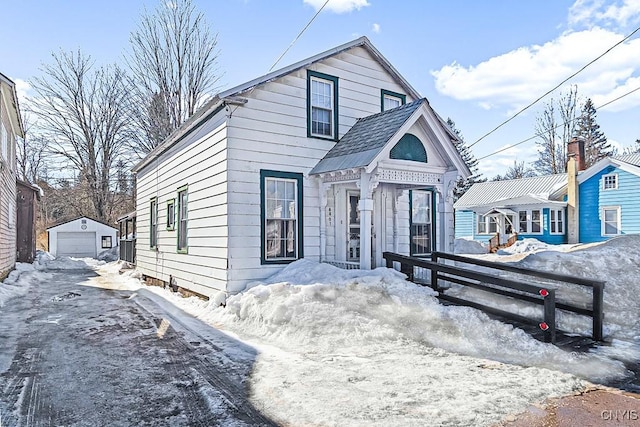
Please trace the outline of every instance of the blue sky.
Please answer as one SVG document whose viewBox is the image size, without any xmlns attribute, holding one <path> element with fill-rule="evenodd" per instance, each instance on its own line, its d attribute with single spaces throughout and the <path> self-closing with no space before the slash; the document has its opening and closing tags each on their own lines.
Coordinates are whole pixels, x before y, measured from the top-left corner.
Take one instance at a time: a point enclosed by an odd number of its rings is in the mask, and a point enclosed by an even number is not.
<svg viewBox="0 0 640 427">
<path fill-rule="evenodd" d="M 330 0 L 329 4 L 295 45 L 279 63 L 278 68 L 364 35 L 368 38 L 444 118 L 451 117 L 471 144 L 522 107 L 540 96 L 640 26 L 640 0 L 519 0 L 448 1 Z M 107 2 L 64 0 L 0 0 L 3 20 L 0 30 L 0 71 L 17 81 L 21 94 L 34 95 L 27 82 L 40 74 L 40 64 L 50 62 L 52 51 L 82 49 L 99 63 L 120 62 L 128 46 L 128 38 L 145 7 L 152 10 L 160 3 L 156 0 L 112 0 Z M 271 66 L 324 1 L 319 0 L 193 0 L 217 33 L 220 52 L 221 90 L 265 74 Z M 612 51 L 568 83 L 578 84 L 578 95 L 592 98 L 596 107 L 640 86 L 640 33 Z M 598 111 L 598 121 L 607 137 L 619 148 L 631 145 L 640 135 L 640 95 L 639 91 Z M 539 103 L 473 147 L 474 154 L 480 158 L 533 136 L 536 114 L 542 110 L 543 103 Z M 531 141 L 481 161 L 480 169 L 488 178 L 503 172 L 514 160 L 531 162 L 536 159 L 535 144 Z"/>
</svg>

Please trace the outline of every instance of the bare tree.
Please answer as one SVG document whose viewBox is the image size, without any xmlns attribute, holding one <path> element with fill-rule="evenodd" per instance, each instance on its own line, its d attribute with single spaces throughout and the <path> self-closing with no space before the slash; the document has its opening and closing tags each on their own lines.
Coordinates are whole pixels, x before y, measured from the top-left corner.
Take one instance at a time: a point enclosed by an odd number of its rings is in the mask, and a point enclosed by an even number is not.
<svg viewBox="0 0 640 427">
<path fill-rule="evenodd" d="M 123 152 L 128 134 L 130 110 L 128 81 L 123 71 L 116 66 L 101 67 L 95 70 L 90 57 L 78 52 L 60 52 L 52 55 L 53 63 L 43 66 L 44 77 L 34 79 L 32 84 L 38 95 L 32 101 L 32 113 L 37 116 L 39 128 L 50 143 L 51 152 L 69 160 L 80 174 L 80 183 L 85 186 L 87 194 L 94 212 L 81 212 L 85 214 L 92 214 L 99 220 L 107 221 L 114 206 L 111 202 L 110 177 L 114 163 Z"/>
<path fill-rule="evenodd" d="M 567 144 L 576 133 L 576 121 L 578 110 L 577 86 L 572 86 L 568 93 L 562 94 L 558 100 L 551 99 L 545 106 L 544 110 L 536 117 L 535 131 L 538 138 L 536 143 L 539 147 L 539 159 L 534 163 L 537 173 L 557 174 L 566 172 L 567 156 Z"/>
<path fill-rule="evenodd" d="M 135 88 L 135 99 L 139 108 L 134 118 L 139 130 L 133 142 L 133 147 L 139 156 L 143 156 L 165 139 L 200 107 L 210 95 L 219 79 L 217 61 L 219 53 L 217 49 L 217 34 L 212 33 L 204 15 L 197 11 L 190 0 L 176 0 L 161 3 L 152 15 L 145 11 L 137 30 L 130 35 L 131 51 L 127 58 Z"/>
<path fill-rule="evenodd" d="M 33 117 L 21 103 L 21 114 L 23 121 L 24 137 L 17 140 L 17 157 L 18 175 L 20 179 L 32 183 L 37 183 L 46 167 L 48 144 L 47 140 L 42 136 L 37 134 L 37 127 L 34 122 Z"/>
<path fill-rule="evenodd" d="M 528 165 L 523 161 L 519 162 L 516 160 L 514 160 L 513 166 L 509 167 L 504 175 L 498 175 L 492 179 L 495 181 L 508 180 L 515 179 L 519 179 L 524 178 L 533 177 L 537 176 L 535 170 Z"/>
</svg>

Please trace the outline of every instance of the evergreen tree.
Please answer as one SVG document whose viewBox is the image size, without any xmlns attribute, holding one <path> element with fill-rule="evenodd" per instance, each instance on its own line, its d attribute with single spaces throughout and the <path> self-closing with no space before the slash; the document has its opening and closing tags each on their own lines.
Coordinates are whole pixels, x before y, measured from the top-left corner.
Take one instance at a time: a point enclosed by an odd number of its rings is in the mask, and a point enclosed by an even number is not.
<svg viewBox="0 0 640 427">
<path fill-rule="evenodd" d="M 460 155 L 471 172 L 471 176 L 465 179 L 460 179 L 456 182 L 456 186 L 454 190 L 454 200 L 458 200 L 475 182 L 485 182 L 486 180 L 478 170 L 478 161 L 473 154 L 468 146 L 465 142 L 460 130 L 456 128 L 455 123 L 451 118 L 448 118 L 446 123 L 457 137 L 453 142 Z"/>
<path fill-rule="evenodd" d="M 577 120 L 576 132 L 577 136 L 582 137 L 585 141 L 585 166 L 589 167 L 603 158 L 613 154 L 613 150 L 605 135 L 604 135 L 596 121 L 596 110 L 591 99 L 588 97 L 582 108 L 581 116 Z"/>
</svg>

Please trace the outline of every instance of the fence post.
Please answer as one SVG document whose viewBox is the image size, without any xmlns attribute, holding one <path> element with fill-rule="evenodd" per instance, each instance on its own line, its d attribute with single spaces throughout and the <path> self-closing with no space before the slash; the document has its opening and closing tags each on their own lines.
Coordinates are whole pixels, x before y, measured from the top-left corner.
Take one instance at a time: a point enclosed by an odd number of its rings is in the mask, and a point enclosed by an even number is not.
<svg viewBox="0 0 640 427">
<path fill-rule="evenodd" d="M 431 288 L 436 291 L 438 290 L 438 280 L 439 278 L 437 269 L 433 265 L 430 269 L 430 276 L 431 274 L 430 280 Z M 437 264 L 438 262 L 438 257 L 437 253 L 433 252 L 432 254 L 431 252 L 431 262 Z"/>
<path fill-rule="evenodd" d="M 593 286 L 593 329 L 592 338 L 597 341 L 603 341 L 603 299 L 604 283 L 599 283 Z"/>
<path fill-rule="evenodd" d="M 387 269 L 388 268 L 393 268 L 393 261 L 387 252 L 386 252 L 382 254 L 385 259 Z"/>
<path fill-rule="evenodd" d="M 545 342 L 550 342 L 555 344 L 556 340 L 556 330 L 555 311 L 556 307 L 555 294 L 555 289 L 547 289 L 548 294 L 544 298 L 544 323 L 546 327 L 545 329 L 541 323 L 540 327 L 544 330 Z"/>
</svg>

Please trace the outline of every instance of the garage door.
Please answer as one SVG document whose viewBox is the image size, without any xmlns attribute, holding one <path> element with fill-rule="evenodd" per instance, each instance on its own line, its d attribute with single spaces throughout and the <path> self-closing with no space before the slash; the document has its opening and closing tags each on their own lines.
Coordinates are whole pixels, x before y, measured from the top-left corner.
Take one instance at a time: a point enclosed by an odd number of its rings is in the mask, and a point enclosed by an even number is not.
<svg viewBox="0 0 640 427">
<path fill-rule="evenodd" d="M 96 236 L 95 232 L 59 232 L 57 235 L 57 256 L 82 257 L 96 257 Z"/>
</svg>

